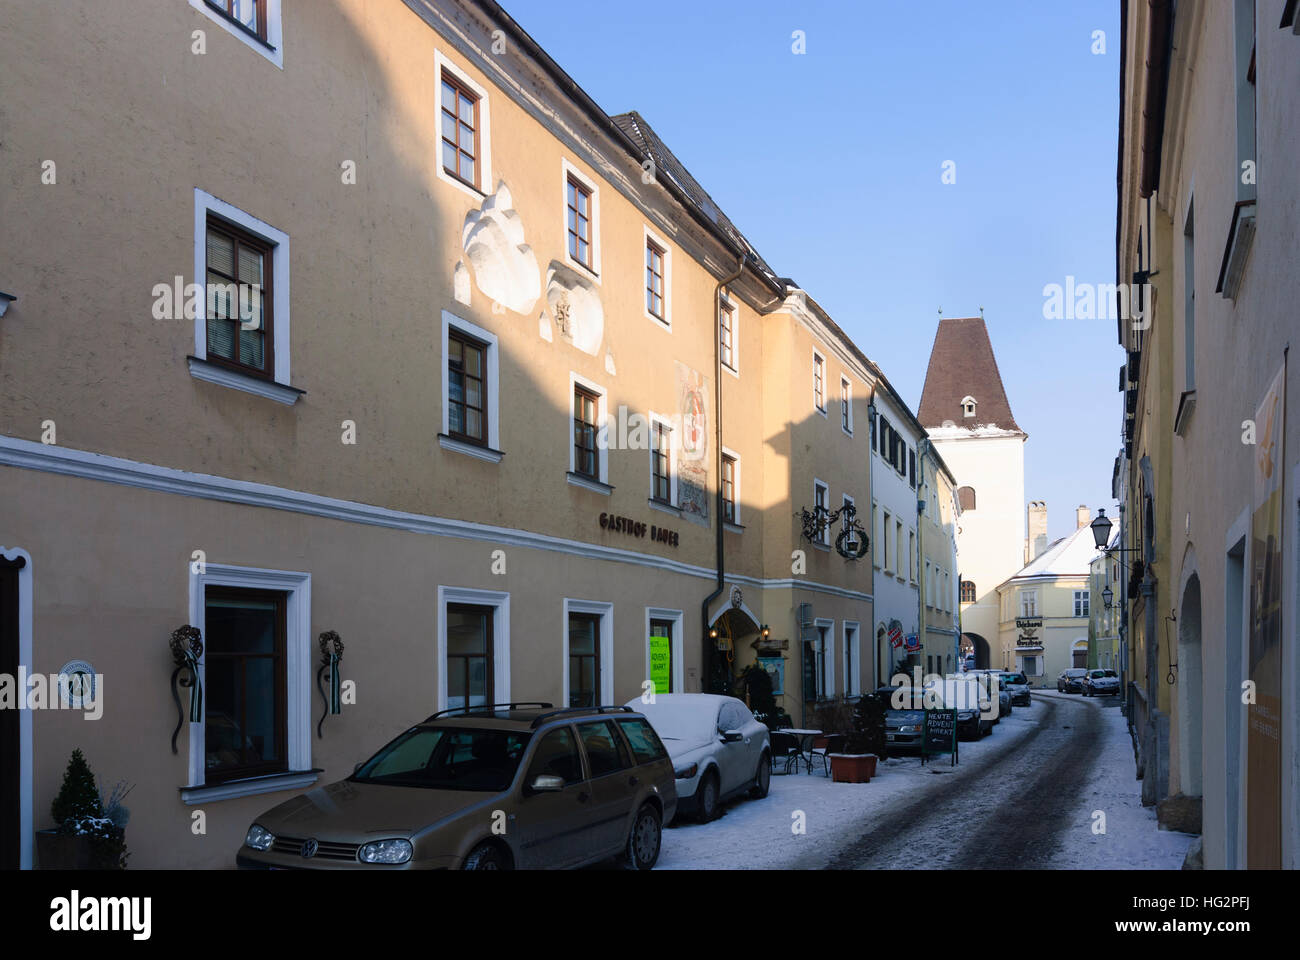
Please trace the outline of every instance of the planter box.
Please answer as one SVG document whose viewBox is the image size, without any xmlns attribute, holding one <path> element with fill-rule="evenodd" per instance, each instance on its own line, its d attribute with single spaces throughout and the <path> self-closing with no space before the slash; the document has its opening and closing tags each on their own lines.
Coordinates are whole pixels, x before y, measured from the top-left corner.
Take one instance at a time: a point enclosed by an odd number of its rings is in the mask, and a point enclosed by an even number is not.
<svg viewBox="0 0 1300 960">
<path fill-rule="evenodd" d="M 117 865 L 109 862 L 94 850 L 89 837 L 65 834 L 52 830 L 36 831 L 37 867 L 43 870 L 106 870 L 117 869 Z"/>
<path fill-rule="evenodd" d="M 865 783 L 869 782 L 876 770 L 877 758 L 876 754 L 830 754 L 832 777 L 834 782 Z"/>
</svg>

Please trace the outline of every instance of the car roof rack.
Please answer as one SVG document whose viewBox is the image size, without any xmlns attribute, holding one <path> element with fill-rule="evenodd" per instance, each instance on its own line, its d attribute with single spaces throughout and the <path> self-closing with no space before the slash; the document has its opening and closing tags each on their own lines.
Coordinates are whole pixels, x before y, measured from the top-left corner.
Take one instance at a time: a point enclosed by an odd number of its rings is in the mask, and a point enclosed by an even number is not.
<svg viewBox="0 0 1300 960">
<path fill-rule="evenodd" d="M 531 727 L 534 729 L 543 723 L 559 716 L 571 714 L 592 714 L 599 715 L 607 712 L 612 713 L 616 712 L 635 713 L 633 709 L 625 705 L 617 705 L 615 706 L 583 707 L 575 707 L 556 709 L 539 715 L 532 720 Z"/>
<path fill-rule="evenodd" d="M 544 709 L 552 709 L 553 703 L 533 701 L 525 702 L 499 703 L 451 708 L 436 712 L 422 722 L 427 723 L 441 717 L 452 715 L 472 716 L 479 715 L 491 715 L 503 710 L 509 710 L 528 707 Z"/>
</svg>

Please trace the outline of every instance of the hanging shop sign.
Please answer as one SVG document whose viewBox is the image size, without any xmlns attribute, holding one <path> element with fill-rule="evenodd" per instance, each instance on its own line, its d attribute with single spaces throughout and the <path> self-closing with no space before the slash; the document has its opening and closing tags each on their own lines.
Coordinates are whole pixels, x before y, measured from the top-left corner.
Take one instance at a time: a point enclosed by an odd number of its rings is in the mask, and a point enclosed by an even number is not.
<svg viewBox="0 0 1300 960">
<path fill-rule="evenodd" d="M 897 648 L 903 645 L 904 640 L 904 636 L 901 624 L 898 620 L 892 620 L 889 627 L 888 636 L 889 641 L 892 647 Z"/>
<path fill-rule="evenodd" d="M 643 539 L 648 538 L 653 541 L 674 547 L 679 547 L 679 535 L 677 531 L 625 517 L 602 512 L 599 516 L 600 528 L 609 532 L 620 533 Z"/>
<path fill-rule="evenodd" d="M 671 646 L 671 638 L 666 636 L 650 636 L 648 640 L 649 648 L 649 657 L 650 679 L 654 694 L 666 693 L 670 692 Z"/>
<path fill-rule="evenodd" d="M 918 634 L 911 634 L 906 636 L 904 644 L 904 650 L 910 653 L 919 651 L 922 648 Z"/>
<path fill-rule="evenodd" d="M 96 700 L 97 678 L 94 667 L 85 660 L 72 660 L 62 667 L 58 675 L 58 688 L 60 699 L 65 706 L 74 709 L 80 709 Z"/>
</svg>

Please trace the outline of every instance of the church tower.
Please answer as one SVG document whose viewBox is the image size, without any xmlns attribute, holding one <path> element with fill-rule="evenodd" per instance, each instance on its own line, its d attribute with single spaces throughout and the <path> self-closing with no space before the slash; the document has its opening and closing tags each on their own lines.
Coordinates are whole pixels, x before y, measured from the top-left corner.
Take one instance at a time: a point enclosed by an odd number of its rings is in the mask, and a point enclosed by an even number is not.
<svg viewBox="0 0 1300 960">
<path fill-rule="evenodd" d="M 919 409 L 919 419 L 959 484 L 958 561 L 962 583 L 961 626 L 964 636 L 974 643 L 978 667 L 1002 667 L 997 658 L 1000 615 L 997 587 L 1023 567 L 1026 544 L 1026 506 L 1024 496 L 1024 444 L 1027 437 L 1013 418 L 983 317 L 941 319 L 936 332 Z"/>
</svg>

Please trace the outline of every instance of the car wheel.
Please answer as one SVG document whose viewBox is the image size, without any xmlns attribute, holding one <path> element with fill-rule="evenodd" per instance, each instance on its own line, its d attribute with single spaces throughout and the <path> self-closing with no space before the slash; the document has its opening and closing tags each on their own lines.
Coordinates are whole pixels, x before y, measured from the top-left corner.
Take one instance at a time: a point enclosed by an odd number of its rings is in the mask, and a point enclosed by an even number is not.
<svg viewBox="0 0 1300 960">
<path fill-rule="evenodd" d="M 750 791 L 750 799 L 761 799 L 767 796 L 770 788 L 771 768 L 771 760 L 769 755 L 765 750 L 760 758 L 754 784 Z"/>
<path fill-rule="evenodd" d="M 698 797 L 697 818 L 699 823 L 707 823 L 717 818 L 719 805 L 719 788 L 717 775 L 711 771 L 704 775 L 698 788 Z"/>
<path fill-rule="evenodd" d="M 469 870 L 504 870 L 509 869 L 508 859 L 504 854 L 499 845 L 489 842 L 484 842 L 475 847 L 466 858 L 462 869 Z"/>
<path fill-rule="evenodd" d="M 646 802 L 639 810 L 629 834 L 623 859 L 625 868 L 633 870 L 651 870 L 657 862 L 661 848 L 662 834 L 662 825 L 660 812 L 651 804 Z"/>
</svg>

